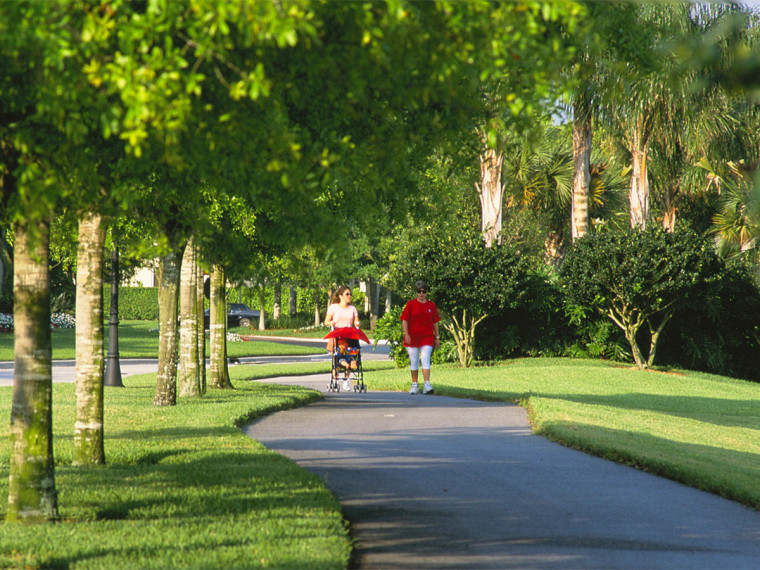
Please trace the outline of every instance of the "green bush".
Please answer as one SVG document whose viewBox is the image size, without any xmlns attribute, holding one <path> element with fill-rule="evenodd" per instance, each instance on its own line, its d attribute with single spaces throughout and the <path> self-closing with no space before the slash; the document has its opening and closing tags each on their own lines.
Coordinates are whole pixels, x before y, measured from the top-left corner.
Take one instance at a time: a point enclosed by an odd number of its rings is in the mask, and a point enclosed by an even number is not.
<svg viewBox="0 0 760 570">
<path fill-rule="evenodd" d="M 118 296 L 119 320 L 157 320 L 159 316 L 158 293 L 158 288 L 154 287 L 128 287 L 120 286 L 118 290 Z M 104 296 L 104 317 L 107 322 L 110 314 L 110 294 L 111 290 L 110 285 L 105 285 L 103 294 Z"/>
<path fill-rule="evenodd" d="M 661 362 L 685 368 L 732 376 L 760 382 L 760 370 L 757 365 L 760 360 L 760 292 L 746 266 L 724 267 L 713 281 L 711 287 L 705 291 L 701 302 L 691 304 L 677 313 L 662 339 L 660 352 Z"/>
<path fill-rule="evenodd" d="M 636 229 L 591 233 L 574 243 L 568 252 L 560 271 L 561 280 L 570 312 L 577 316 L 576 323 L 595 316 L 607 318 L 616 324 L 624 334 L 636 364 L 642 369 L 654 364 L 660 339 L 676 314 L 683 311 L 698 311 L 714 293 L 716 283 L 725 266 L 715 254 L 705 238 L 690 231 L 665 232 L 662 228 L 652 227 L 644 231 Z"/>
<path fill-rule="evenodd" d="M 376 344 L 378 340 L 386 340 L 389 344 L 389 357 L 395 362 L 396 366 L 400 368 L 409 365 L 409 360 L 408 355 L 403 344 L 403 332 L 400 317 L 403 307 L 399 306 L 393 308 L 377 321 L 373 334 Z"/>
</svg>

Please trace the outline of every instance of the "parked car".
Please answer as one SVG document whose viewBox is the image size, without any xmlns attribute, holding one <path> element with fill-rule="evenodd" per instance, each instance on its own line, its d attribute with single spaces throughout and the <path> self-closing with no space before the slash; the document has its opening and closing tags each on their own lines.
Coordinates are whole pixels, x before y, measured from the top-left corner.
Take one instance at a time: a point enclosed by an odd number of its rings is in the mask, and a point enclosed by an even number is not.
<svg viewBox="0 0 760 570">
<path fill-rule="evenodd" d="M 260 310 L 251 310 L 245 303 L 229 303 L 227 309 L 227 324 L 228 328 L 237 327 L 249 327 L 258 322 L 260 315 Z M 206 309 L 204 313 L 204 324 L 207 329 L 209 328 L 210 310 Z"/>
</svg>

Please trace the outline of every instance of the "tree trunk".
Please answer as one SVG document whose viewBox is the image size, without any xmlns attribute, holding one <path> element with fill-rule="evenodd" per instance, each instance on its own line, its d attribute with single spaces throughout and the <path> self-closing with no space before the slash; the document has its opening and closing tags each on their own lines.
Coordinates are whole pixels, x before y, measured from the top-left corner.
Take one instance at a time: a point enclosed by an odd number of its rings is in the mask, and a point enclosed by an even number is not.
<svg viewBox="0 0 760 570">
<path fill-rule="evenodd" d="M 273 297 L 273 307 L 272 318 L 275 320 L 279 319 L 281 315 L 281 305 L 282 289 L 282 285 L 280 281 L 278 281 L 274 284 Z"/>
<path fill-rule="evenodd" d="M 385 295 L 385 313 L 388 313 L 392 308 L 392 292 L 390 289 L 386 288 Z"/>
<path fill-rule="evenodd" d="M 562 230 L 550 230 L 545 240 L 545 256 L 547 265 L 554 267 L 558 267 L 562 258 L 565 246 L 565 242 Z"/>
<path fill-rule="evenodd" d="M 297 312 L 297 287 L 291 285 L 289 292 L 289 316 L 294 316 Z"/>
<path fill-rule="evenodd" d="M 608 315 L 623 332 L 626 339 L 629 343 L 635 363 L 640 370 L 645 370 L 647 367 L 647 362 L 642 353 L 638 344 L 637 338 L 638 332 L 644 323 L 644 319 L 640 315 L 635 318 L 631 315 L 620 312 L 620 319 L 614 310 L 609 310 Z"/>
<path fill-rule="evenodd" d="M 210 360 L 208 384 L 209 388 L 222 389 L 228 389 L 233 387 L 230 380 L 228 368 L 226 344 L 227 318 L 224 271 L 219 265 L 211 268 L 210 281 Z"/>
<path fill-rule="evenodd" d="M 200 263 L 196 263 L 197 273 L 196 282 L 197 288 L 196 292 L 197 298 L 197 318 L 198 352 L 198 364 L 200 375 L 200 384 L 201 394 L 206 394 L 206 359 L 205 355 L 206 351 L 205 321 L 204 294 L 204 272 Z"/>
<path fill-rule="evenodd" d="M 360 289 L 364 294 L 364 303 L 363 312 L 366 314 L 371 312 L 372 286 L 371 279 L 361 279 L 360 282 Z"/>
<path fill-rule="evenodd" d="M 104 447 L 103 406 L 104 382 L 104 339 L 103 282 L 104 248 L 106 233 L 103 217 L 96 213 L 87 213 L 80 219 L 78 237 L 76 291 L 76 418 L 74 438 L 74 465 L 99 465 L 105 463 Z"/>
<path fill-rule="evenodd" d="M 266 286 L 264 281 L 258 287 L 258 296 L 260 315 L 259 319 L 258 330 L 262 331 L 266 329 L 266 314 L 265 310 L 266 296 Z"/>
<path fill-rule="evenodd" d="M 474 344 L 475 332 L 476 326 L 488 315 L 483 315 L 476 319 L 473 315 L 469 319 L 469 323 L 466 313 L 463 309 L 461 323 L 457 319 L 453 314 L 450 321 L 445 321 L 443 325 L 452 335 L 456 345 L 461 367 L 467 368 L 471 366 L 474 359 Z"/>
<path fill-rule="evenodd" d="M 380 292 L 381 287 L 379 283 L 373 279 L 372 281 L 372 299 L 370 313 L 370 329 L 374 330 L 376 324 L 379 318 L 380 296 Z"/>
<path fill-rule="evenodd" d="M 676 218 L 676 210 L 674 202 L 675 196 L 675 189 L 671 184 L 667 184 L 664 189 L 663 196 L 663 222 L 662 220 L 663 227 L 667 232 L 671 233 L 675 230 Z"/>
<path fill-rule="evenodd" d="M 178 382 L 179 397 L 200 397 L 201 391 L 198 344 L 197 274 L 196 249 L 192 237 L 186 245 L 182 261 L 180 276 L 180 354 Z"/>
<path fill-rule="evenodd" d="M 6 522 L 41 522 L 59 519 L 55 482 L 52 431 L 52 378 L 49 279 L 49 224 L 41 223 L 38 228 L 39 235 L 33 240 L 22 225 L 14 226 L 14 381 L 10 428 L 10 460 L 9 493 Z"/>
<path fill-rule="evenodd" d="M 638 128 L 634 136 L 632 152 L 632 174 L 630 191 L 629 195 L 630 205 L 630 222 L 631 228 L 645 229 L 647 220 L 649 213 L 649 194 L 648 171 L 647 163 L 648 157 L 648 146 L 644 136 Z"/>
<path fill-rule="evenodd" d="M 575 241 L 588 233 L 589 225 L 589 207 L 590 165 L 592 146 L 592 119 L 589 95 L 583 92 L 577 95 L 573 105 L 574 116 L 573 125 L 573 155 L 574 169 L 572 211 L 572 240 Z"/>
<path fill-rule="evenodd" d="M 504 155 L 489 147 L 480 157 L 480 183 L 476 185 L 481 205 L 481 221 L 483 237 L 489 248 L 494 242 L 501 243 L 503 188 L 501 181 L 501 175 Z"/>
<path fill-rule="evenodd" d="M 322 324 L 320 313 L 320 301 L 318 293 L 314 300 L 314 326 L 318 326 Z"/>
<path fill-rule="evenodd" d="M 182 249 L 169 253 L 160 260 L 159 291 L 159 344 L 157 384 L 153 404 L 159 406 L 176 406 L 178 345 L 178 307 Z"/>
</svg>

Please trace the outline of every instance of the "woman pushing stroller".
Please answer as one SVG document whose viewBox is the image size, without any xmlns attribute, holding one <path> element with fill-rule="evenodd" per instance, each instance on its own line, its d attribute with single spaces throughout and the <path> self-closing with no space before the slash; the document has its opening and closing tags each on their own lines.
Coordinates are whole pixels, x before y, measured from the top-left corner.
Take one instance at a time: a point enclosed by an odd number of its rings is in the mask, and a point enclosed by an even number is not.
<svg viewBox="0 0 760 570">
<path fill-rule="evenodd" d="M 348 286 L 344 285 L 337 289 L 333 296 L 325 318 L 325 324 L 333 329 L 348 328 L 360 329 L 360 321 L 357 309 L 351 304 L 352 292 Z M 349 374 L 351 370 L 357 370 L 358 340 L 341 338 L 337 339 L 331 338 L 327 349 L 337 354 L 337 364 L 345 370 L 343 385 L 344 390 L 350 390 Z"/>
</svg>

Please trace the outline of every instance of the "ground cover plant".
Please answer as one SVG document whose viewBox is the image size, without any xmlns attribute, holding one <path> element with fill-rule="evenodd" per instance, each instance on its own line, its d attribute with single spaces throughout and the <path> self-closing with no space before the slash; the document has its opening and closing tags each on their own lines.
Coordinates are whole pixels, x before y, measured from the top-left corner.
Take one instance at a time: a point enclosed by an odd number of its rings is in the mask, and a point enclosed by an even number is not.
<svg viewBox="0 0 760 570">
<path fill-rule="evenodd" d="M 40 525 L 5 525 L 0 536 L 0 568 L 344 568 L 349 560 L 350 544 L 337 501 L 319 479 L 242 434 L 238 427 L 267 412 L 305 404 L 320 397 L 317 392 L 297 387 L 265 385 L 244 380 L 257 372 L 283 374 L 282 367 L 266 372 L 264 366 L 232 368 L 231 373 L 236 390 L 213 391 L 199 399 L 181 399 L 175 407 L 154 407 L 152 401 L 156 374 L 125 378 L 126 389 L 106 388 L 106 467 L 72 467 L 74 408 L 74 385 L 56 384 L 53 392 L 56 472 L 61 523 Z M 8 494 L 8 424 L 1 428 L 0 494 L 5 498 Z M 10 417 L 11 388 L 0 388 L 0 416 Z"/>
<path fill-rule="evenodd" d="M 158 358 L 158 321 L 121 321 L 119 325 L 119 353 L 121 358 Z M 321 346 L 308 347 L 280 344 L 272 342 L 227 342 L 228 355 L 233 357 L 250 356 L 316 354 L 325 351 Z M 52 332 L 53 359 L 75 359 L 75 328 L 60 328 Z M 13 361 L 13 333 L 0 333 L 0 361 Z M 248 335 L 245 328 L 237 328 L 230 331 Z M 108 346 L 108 328 L 106 325 L 105 336 L 105 345 Z M 209 345 L 207 341 L 206 352 L 208 357 Z"/>
<path fill-rule="evenodd" d="M 704 373 L 677 371 L 639 371 L 631 365 L 618 365 L 600 361 L 551 358 L 514 360 L 464 371 L 456 367 L 438 366 L 433 372 L 433 383 L 439 395 L 521 403 L 528 408 L 535 433 L 577 449 L 652 472 L 760 509 L 760 444 L 757 435 L 760 425 L 760 384 Z M 408 370 L 387 370 L 372 375 L 371 389 L 408 390 Z"/>
</svg>

